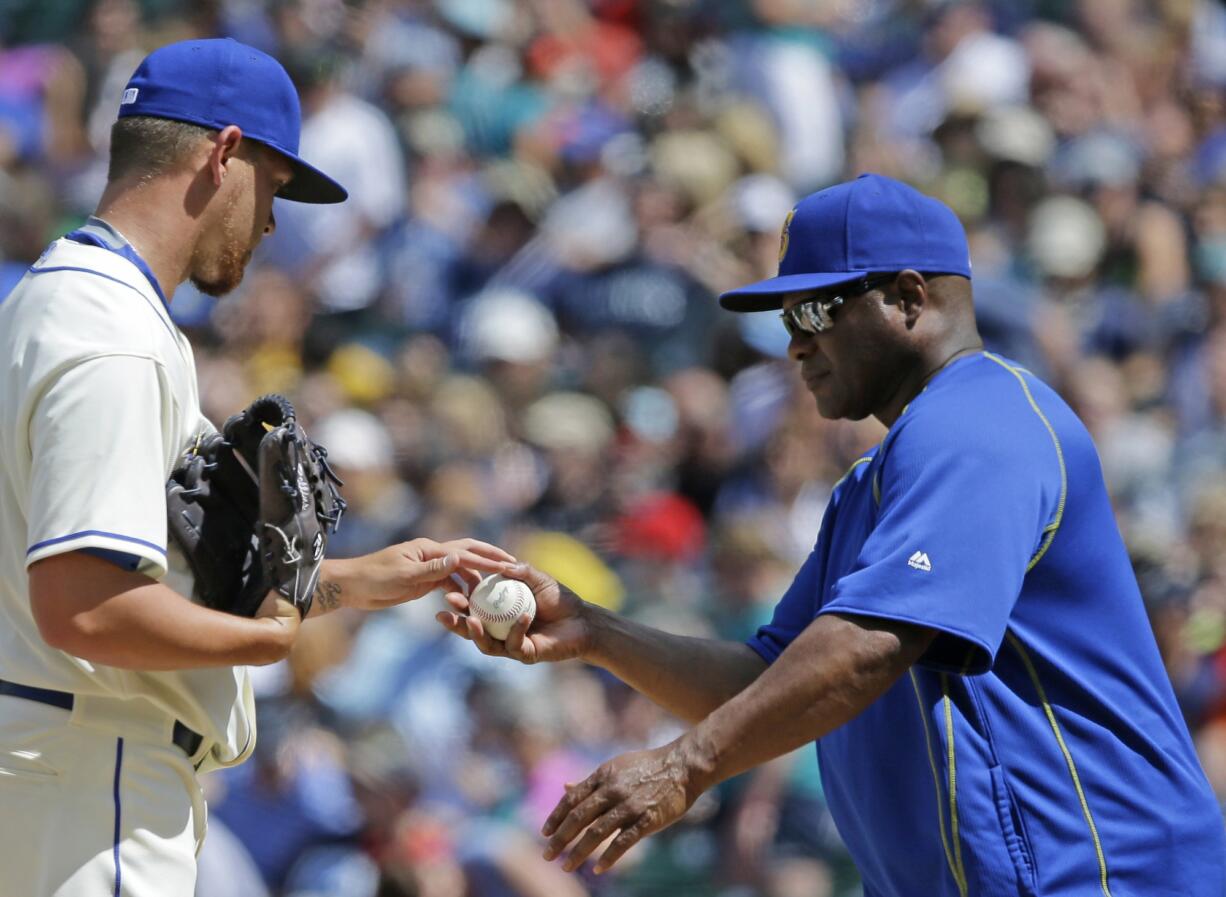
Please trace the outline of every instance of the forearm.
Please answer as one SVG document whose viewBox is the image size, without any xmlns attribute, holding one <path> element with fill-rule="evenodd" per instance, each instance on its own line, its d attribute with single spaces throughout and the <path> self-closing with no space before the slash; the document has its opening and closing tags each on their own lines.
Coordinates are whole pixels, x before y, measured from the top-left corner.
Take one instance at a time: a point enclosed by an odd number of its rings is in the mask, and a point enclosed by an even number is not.
<svg viewBox="0 0 1226 897">
<path fill-rule="evenodd" d="M 591 646 L 582 656 L 585 661 L 605 669 L 673 714 L 690 722 L 697 722 L 751 684 L 766 668 L 765 662 L 748 646 L 740 643 L 680 636 L 666 633 L 586 604 L 593 632 Z"/>
<path fill-rule="evenodd" d="M 886 691 L 920 657 L 932 639 L 932 631 L 887 621 L 824 615 L 815 620 L 760 677 L 683 736 L 686 751 L 696 771 L 701 790 L 815 740 L 853 719 Z"/>
<path fill-rule="evenodd" d="M 342 559 L 325 559 L 322 564 L 319 578 L 314 591 L 311 607 L 307 615 L 307 619 L 312 619 L 345 606 L 346 585 L 351 575 L 350 562 Z"/>
<path fill-rule="evenodd" d="M 283 621 L 270 617 L 250 619 L 198 606 L 168 587 L 145 576 L 124 571 L 103 560 L 87 557 L 75 560 L 72 566 L 41 561 L 30 569 L 31 605 L 43 639 L 51 646 L 92 662 L 126 669 L 169 670 L 270 663 L 287 655 L 294 637 Z"/>
<path fill-rule="evenodd" d="M 471 589 L 482 575 L 497 572 L 515 558 L 498 547 L 473 539 L 458 539 L 441 543 L 425 538 L 415 538 L 356 558 L 324 559 L 307 617 L 315 617 L 343 607 L 369 611 L 390 607 L 419 598 L 436 589 L 455 586 L 459 580 L 465 580 Z"/>
<path fill-rule="evenodd" d="M 772 666 L 683 736 L 661 747 L 627 753 L 607 761 L 584 780 L 570 786 L 541 829 L 548 839 L 544 856 L 551 860 L 574 841 L 563 868 L 573 871 L 602 844 L 607 844 L 593 871 L 605 872 L 640 839 L 679 819 L 706 789 L 742 771 L 790 751 L 852 719 L 876 699 L 919 658 L 933 638 L 932 630 L 878 620 L 828 615 L 813 621 Z M 710 668 L 699 668 L 696 675 L 710 674 Z M 687 659 L 701 662 L 700 653 Z"/>
</svg>

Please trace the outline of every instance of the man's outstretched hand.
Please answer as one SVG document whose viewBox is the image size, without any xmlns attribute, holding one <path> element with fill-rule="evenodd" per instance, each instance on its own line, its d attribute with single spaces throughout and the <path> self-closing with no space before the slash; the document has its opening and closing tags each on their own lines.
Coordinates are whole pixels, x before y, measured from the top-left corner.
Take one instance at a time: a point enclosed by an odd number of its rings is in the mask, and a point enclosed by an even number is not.
<svg viewBox="0 0 1226 897">
<path fill-rule="evenodd" d="M 501 548 L 471 538 L 440 542 L 420 537 L 357 558 L 328 560 L 316 590 L 315 603 L 323 612 L 341 606 L 367 610 L 377 610 L 414 600 L 436 589 L 454 587 L 456 576 L 472 589 L 484 574 L 501 572 L 516 559 Z"/>
<path fill-rule="evenodd" d="M 448 592 L 445 597 L 452 610 L 438 613 L 435 618 L 451 632 L 472 642 L 486 655 L 509 657 L 526 664 L 582 658 L 592 645 L 594 608 L 584 602 L 570 590 L 543 572 L 526 564 L 509 564 L 496 571 L 505 577 L 521 580 L 532 590 L 536 603 L 535 619 L 529 621 L 527 614 L 516 621 L 504 641 L 493 639 L 486 633 L 480 620 L 469 614 L 468 598 L 459 591 Z"/>
<path fill-rule="evenodd" d="M 575 871 L 603 843 L 616 833 L 596 863 L 594 872 L 605 872 L 641 839 L 672 824 L 684 815 L 705 788 L 700 784 L 694 755 L 686 736 L 658 748 L 624 754 L 606 762 L 582 782 L 567 787 L 566 792 L 544 824 L 542 832 L 548 839 L 543 856 L 550 860 L 556 858 L 574 841 L 563 865 L 567 871 Z"/>
</svg>

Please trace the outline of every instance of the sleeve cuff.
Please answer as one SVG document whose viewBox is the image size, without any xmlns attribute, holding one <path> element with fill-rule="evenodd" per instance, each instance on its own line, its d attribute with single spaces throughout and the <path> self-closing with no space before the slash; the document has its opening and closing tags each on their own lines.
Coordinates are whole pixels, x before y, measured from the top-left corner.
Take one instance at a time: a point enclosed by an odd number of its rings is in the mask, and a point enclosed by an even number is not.
<svg viewBox="0 0 1226 897">
<path fill-rule="evenodd" d="M 947 624 L 913 618 L 905 615 L 888 613 L 837 603 L 822 608 L 817 615 L 833 613 L 895 621 L 936 630 L 937 635 L 930 646 L 917 662 L 919 666 L 937 671 L 963 675 L 976 675 L 989 671 L 994 663 L 996 649 L 980 637 Z"/>
<path fill-rule="evenodd" d="M 37 561 L 60 554 L 87 548 L 99 549 L 134 556 L 141 560 L 136 570 L 158 580 L 167 573 L 166 547 L 155 543 L 127 535 L 96 530 L 85 530 L 40 541 L 27 548 L 25 563 L 27 568 Z"/>
<path fill-rule="evenodd" d="M 753 650 L 769 665 L 774 663 L 778 658 L 782 652 L 784 646 L 777 646 L 773 641 L 763 637 L 761 634 L 756 634 L 744 643 Z"/>
</svg>

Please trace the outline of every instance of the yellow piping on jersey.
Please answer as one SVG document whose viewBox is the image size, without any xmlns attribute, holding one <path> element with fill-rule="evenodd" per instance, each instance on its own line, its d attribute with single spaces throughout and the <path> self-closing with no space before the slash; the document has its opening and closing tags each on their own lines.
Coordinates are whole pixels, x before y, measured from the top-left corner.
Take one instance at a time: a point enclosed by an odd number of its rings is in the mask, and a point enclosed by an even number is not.
<svg viewBox="0 0 1226 897">
<path fill-rule="evenodd" d="M 1058 745 L 1063 755 L 1093 842 L 1099 868 L 1101 889 L 1104 897 L 1112 897 L 1108 884 L 1108 871 L 1104 852 L 1079 776 L 1076 765 L 1064 739 L 1057 719 L 1028 652 L 1014 633 L 1007 631 L 1006 638 L 1018 653 L 1035 688 Z"/>
<path fill-rule="evenodd" d="M 848 479 L 858 466 L 870 462 L 874 459 L 870 456 L 866 456 L 858 459 L 853 463 L 839 480 L 835 483 L 833 488 L 837 489 L 844 481 Z"/>
<path fill-rule="evenodd" d="M 1044 538 L 1039 548 L 1029 562 L 1026 568 L 1027 573 L 1036 565 L 1050 547 L 1061 524 L 1067 498 L 1068 483 L 1066 466 L 1061 444 L 1052 425 L 1038 405 L 1019 368 L 1010 365 L 999 357 L 989 352 L 983 352 L 984 356 L 1007 370 L 1017 379 L 1031 407 L 1048 431 L 1056 451 L 1061 480 L 1059 500 L 1054 518 L 1043 530 Z"/>
<path fill-rule="evenodd" d="M 1112 897 L 1109 889 L 1107 864 L 1102 846 L 1075 763 L 1065 741 L 1053 708 L 1048 699 L 1029 654 L 1015 634 L 1006 630 L 1006 637 L 1020 656 L 1037 693 L 1067 767 L 1092 839 L 1099 867 L 1101 891 L 1107 897 Z M 1049 432 L 1057 454 L 1061 480 L 1060 495 L 1055 516 L 1043 530 L 1044 540 L 1026 567 L 1027 573 L 1040 561 L 1050 546 L 1061 524 L 1066 503 L 1068 487 L 1067 470 L 1061 444 L 1051 423 L 1039 407 L 1028 385 L 1022 375 L 1022 369 L 1012 366 L 990 352 L 984 352 L 985 356 L 1010 372 L 1019 382 L 1031 407 Z"/>
<path fill-rule="evenodd" d="M 949 682 L 947 673 L 940 673 L 941 680 L 947 743 L 948 789 L 951 826 L 951 839 L 954 845 L 955 859 L 958 870 L 965 884 L 966 877 L 959 836 L 959 827 L 956 797 L 956 759 L 951 700 L 949 696 Z"/>
<path fill-rule="evenodd" d="M 967 897 L 968 893 L 967 883 L 961 869 L 961 854 L 959 846 L 958 851 L 959 859 L 956 863 L 946 833 L 942 803 L 941 786 L 931 739 L 928 728 L 928 717 L 923 701 L 916 672 L 912 668 L 909 673 L 916 697 L 923 729 L 929 762 L 933 777 L 938 818 L 938 826 L 946 860 L 959 891 L 960 897 Z M 951 794 L 951 808 L 954 806 Z"/>
</svg>

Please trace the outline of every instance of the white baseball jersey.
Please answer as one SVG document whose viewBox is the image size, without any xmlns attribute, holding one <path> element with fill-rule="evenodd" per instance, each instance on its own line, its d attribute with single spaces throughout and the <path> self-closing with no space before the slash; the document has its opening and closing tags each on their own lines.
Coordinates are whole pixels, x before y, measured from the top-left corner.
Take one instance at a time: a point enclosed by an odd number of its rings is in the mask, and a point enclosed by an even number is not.
<svg viewBox="0 0 1226 897">
<path fill-rule="evenodd" d="M 209 425 L 200 411 L 194 361 L 189 342 L 171 320 L 153 281 L 132 261 L 112 249 L 60 239 L 52 244 L 0 307 L 0 679 L 85 696 L 147 700 L 214 743 L 204 768 L 238 763 L 254 748 L 255 730 L 252 694 L 246 667 L 163 672 L 132 671 L 95 664 L 49 647 L 40 637 L 29 603 L 27 567 L 35 561 L 63 552 L 86 549 L 127 555 L 140 571 L 190 596 L 190 570 L 168 541 L 164 484 L 179 454 Z M 97 240 L 122 252 L 127 242 L 106 224 L 94 218 L 85 230 Z"/>
</svg>

